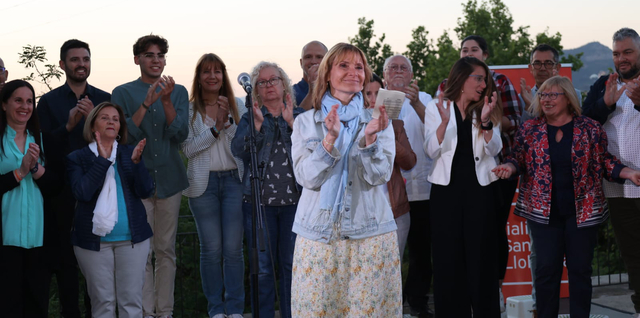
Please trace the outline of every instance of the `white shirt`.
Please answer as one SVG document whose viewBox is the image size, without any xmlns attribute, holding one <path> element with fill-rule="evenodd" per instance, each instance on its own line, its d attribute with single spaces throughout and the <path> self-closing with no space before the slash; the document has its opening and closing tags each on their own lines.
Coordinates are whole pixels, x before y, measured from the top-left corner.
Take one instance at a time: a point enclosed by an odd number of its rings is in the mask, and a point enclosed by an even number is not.
<svg viewBox="0 0 640 318">
<path fill-rule="evenodd" d="M 404 127 L 411 147 L 417 157 L 416 165 L 410 170 L 403 170 L 402 174 L 406 181 L 406 189 L 409 201 L 415 201 L 430 200 L 431 183 L 427 179 L 432 165 L 432 161 L 426 154 L 423 147 L 425 135 L 424 124 L 414 109 L 410 104 L 410 100 L 406 98 L 398 118 L 404 121 Z M 432 99 L 431 95 L 424 92 L 419 92 L 419 100 L 426 106 Z"/>
<path fill-rule="evenodd" d="M 634 103 L 624 92 L 616 104 L 616 109 L 609 116 L 603 127 L 607 134 L 608 140 L 608 151 L 619 159 L 625 165 L 635 170 L 640 170 L 640 112 L 634 109 Z M 603 186 L 606 198 L 640 198 L 640 188 L 634 184 L 629 180 L 625 180 L 624 184 L 613 183 L 603 179 Z M 619 81 L 618 90 L 623 85 Z"/>
</svg>

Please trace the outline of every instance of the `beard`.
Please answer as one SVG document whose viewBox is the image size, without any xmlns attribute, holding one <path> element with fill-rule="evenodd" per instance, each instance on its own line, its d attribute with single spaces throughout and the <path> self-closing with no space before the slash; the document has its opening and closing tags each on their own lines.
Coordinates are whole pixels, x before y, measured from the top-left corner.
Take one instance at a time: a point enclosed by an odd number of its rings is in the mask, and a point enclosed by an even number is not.
<svg viewBox="0 0 640 318">
<path fill-rule="evenodd" d="M 84 67 L 79 67 L 74 70 L 73 70 L 66 68 L 64 70 L 67 77 L 70 80 L 78 83 L 85 82 L 89 76 L 90 72 L 88 68 Z M 81 69 L 85 69 L 85 75 L 81 77 L 82 76 L 76 76 L 74 72 Z"/>
<path fill-rule="evenodd" d="M 627 80 L 635 78 L 640 72 L 640 66 L 639 68 L 640 60 L 639 62 L 632 66 L 628 71 L 624 72 L 621 72 L 617 67 L 616 70 L 617 72 L 622 78 L 623 79 Z"/>
</svg>

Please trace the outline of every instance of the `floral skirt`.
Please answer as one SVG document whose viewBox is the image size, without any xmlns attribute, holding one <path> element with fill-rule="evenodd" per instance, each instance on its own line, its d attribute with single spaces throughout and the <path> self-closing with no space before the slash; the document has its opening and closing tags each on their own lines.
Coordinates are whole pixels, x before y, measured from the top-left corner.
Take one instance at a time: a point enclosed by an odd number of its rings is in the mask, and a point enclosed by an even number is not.
<svg viewBox="0 0 640 318">
<path fill-rule="evenodd" d="M 396 230 L 388 233 L 364 239 L 354 240 L 335 240 L 327 244 L 310 240 L 298 235 L 296 241 L 293 263 L 292 294 L 291 308 L 293 317 L 402 317 L 402 293 L 401 268 L 398 251 Z"/>
</svg>

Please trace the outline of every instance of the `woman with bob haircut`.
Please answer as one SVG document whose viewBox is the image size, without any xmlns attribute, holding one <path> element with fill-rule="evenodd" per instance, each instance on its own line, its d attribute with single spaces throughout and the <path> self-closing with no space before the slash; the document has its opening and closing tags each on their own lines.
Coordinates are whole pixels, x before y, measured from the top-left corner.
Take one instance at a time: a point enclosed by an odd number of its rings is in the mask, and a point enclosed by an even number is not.
<svg viewBox="0 0 640 318">
<path fill-rule="evenodd" d="M 224 62 L 215 53 L 205 54 L 198 60 L 194 74 L 189 109 L 189 133 L 187 138 L 182 144 L 182 150 L 189 160 L 187 174 L 190 186 L 182 192 L 188 199 L 190 208 L 196 222 L 200 245 L 200 268 L 203 290 L 208 302 L 208 316 L 214 318 L 233 317 L 242 317 L 244 306 L 244 265 L 243 250 L 242 179 L 244 167 L 241 159 L 232 155 L 230 145 L 235 134 L 240 117 L 240 112 L 237 105 L 243 103 L 235 98 Z"/>
<path fill-rule="evenodd" d="M 396 150 L 393 130 L 383 105 L 377 119 L 366 108 L 365 88 L 371 79 L 371 72 L 363 52 L 352 44 L 340 43 L 330 49 L 320 64 L 318 76 L 312 96 L 314 108 L 299 116 L 295 121 L 292 139 L 293 162 L 296 178 L 303 188 L 293 228 L 297 236 L 294 258 L 294 279 L 292 307 L 292 317 L 402 317 L 402 298 L 400 264 L 394 215 L 383 186 L 390 180 Z"/>
<path fill-rule="evenodd" d="M 305 110 L 296 106 L 290 79 L 281 67 L 275 63 L 262 61 L 253 68 L 251 75 L 254 120 L 258 163 L 265 163 L 265 168 L 259 169 L 263 201 L 258 203 L 264 205 L 264 245 L 267 250 L 258 253 L 258 260 L 249 257 L 251 263 L 257 261 L 259 269 L 258 280 L 259 307 L 252 303 L 253 312 L 260 311 L 260 317 L 274 317 L 275 313 L 276 276 L 279 282 L 279 290 L 280 315 L 284 318 L 291 317 L 291 272 L 295 239 L 295 234 L 291 231 L 301 190 L 297 184 L 291 163 L 291 136 L 295 117 Z M 232 143 L 232 153 L 244 161 L 243 192 L 244 198 L 242 207 L 245 233 L 248 244 L 252 243 L 252 207 L 251 198 L 249 137 L 250 133 L 249 112 L 242 116 Z M 275 272 L 276 266 L 279 272 L 277 276 Z"/>
<path fill-rule="evenodd" d="M 496 157 L 502 148 L 500 135 L 501 109 L 497 106 L 497 93 L 491 89 L 493 80 L 486 64 L 474 57 L 463 57 L 454 64 L 449 74 L 445 91 L 427 105 L 425 116 L 425 153 L 434 161 L 428 180 L 432 183 L 431 196 L 431 223 L 434 276 L 434 294 L 435 310 L 439 315 L 449 315 L 457 318 L 472 317 L 500 317 L 497 272 L 497 253 L 495 232 L 496 214 L 494 202 L 496 190 L 492 183 L 498 179 L 491 171 L 496 165 Z M 464 194 L 464 200 L 459 199 Z"/>
<path fill-rule="evenodd" d="M 79 266 L 87 282 L 87 289 L 91 300 L 92 318 L 116 317 L 116 303 L 119 317 L 139 317 L 143 316 L 142 303 L 142 292 L 146 262 L 150 247 L 149 238 L 153 235 L 142 200 L 154 194 L 153 180 L 144 165 L 142 154 L 147 139 L 142 140 L 135 146 L 126 145 L 127 133 L 126 119 L 120 106 L 105 101 L 95 107 L 88 115 L 84 126 L 83 135 L 89 145 L 73 152 L 67 156 L 67 169 L 72 191 L 77 201 L 71 239 Z"/>
<path fill-rule="evenodd" d="M 535 273 L 536 307 L 539 318 L 558 317 L 561 278 L 565 256 L 569 276 L 570 306 L 570 317 L 589 317 L 592 291 L 591 281 L 593 252 L 597 241 L 598 226 L 607 219 L 609 212 L 602 187 L 602 178 L 622 183 L 627 179 L 640 186 L 640 172 L 628 168 L 606 150 L 608 143 L 605 131 L 596 121 L 581 115 L 579 100 L 571 81 L 565 77 L 556 76 L 548 79 L 540 86 L 532 105 L 532 112 L 535 118 L 525 122 L 518 130 L 512 154 L 506 157 L 505 163 L 492 170 L 501 178 L 509 178 L 515 175 L 522 175 L 519 194 L 514 214 L 527 218 L 530 229 L 536 255 Z"/>
<path fill-rule="evenodd" d="M 0 303 L 3 317 L 14 318 L 48 317 L 50 265 L 56 263 L 51 259 L 56 256 L 46 247 L 56 244 L 55 229 L 55 216 L 47 210 L 48 197 L 55 196 L 61 187 L 63 162 L 53 162 L 62 156 L 53 152 L 60 148 L 48 134 L 41 135 L 38 117 L 35 111 L 35 95 L 33 87 L 27 82 L 22 80 L 13 80 L 5 84 L 0 91 L 1 108 L 0 113 L 0 201 L 1 208 L 0 229 Z"/>
</svg>

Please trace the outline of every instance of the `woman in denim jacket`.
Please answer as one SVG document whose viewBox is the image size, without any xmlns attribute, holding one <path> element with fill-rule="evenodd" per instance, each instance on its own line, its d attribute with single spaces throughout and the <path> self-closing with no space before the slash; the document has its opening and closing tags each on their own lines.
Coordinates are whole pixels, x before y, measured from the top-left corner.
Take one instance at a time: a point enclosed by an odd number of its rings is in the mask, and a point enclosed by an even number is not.
<svg viewBox="0 0 640 318">
<path fill-rule="evenodd" d="M 291 137 L 294 118 L 304 110 L 295 106 L 292 88 L 288 76 L 276 63 L 260 62 L 254 68 L 251 74 L 254 120 L 258 163 L 264 163 L 264 167 L 260 168 L 260 175 L 263 204 L 265 213 L 264 224 L 266 228 L 265 246 L 267 250 L 258 254 L 259 275 L 258 276 L 260 309 L 252 305 L 253 311 L 260 310 L 260 317 L 274 317 L 275 290 L 274 286 L 276 279 L 272 259 L 276 258 L 279 271 L 280 313 L 282 318 L 290 317 L 291 281 L 291 272 L 295 235 L 291 230 L 298 202 L 300 190 L 293 173 L 291 154 Z M 247 242 L 252 242 L 251 219 L 252 215 L 250 173 L 250 154 L 247 139 L 250 132 L 249 118 L 247 113 L 242 116 L 231 146 L 233 155 L 242 159 L 244 163 L 244 200 L 242 208 L 244 217 L 244 226 Z M 250 256 L 250 263 L 254 261 Z"/>
<path fill-rule="evenodd" d="M 292 292 L 292 315 L 299 317 L 365 317 L 397 317 L 402 316 L 400 264 L 397 245 L 396 226 L 391 208 L 382 186 L 390 180 L 395 154 L 394 134 L 383 106 L 375 120 L 365 108 L 364 88 L 372 76 L 363 53 L 353 45 L 341 43 L 333 47 L 324 58 L 319 67 L 319 76 L 312 98 L 314 108 L 295 119 L 292 140 L 292 155 L 296 178 L 303 188 L 293 229 L 298 235 L 295 248 L 293 274 L 295 283 Z"/>
</svg>

